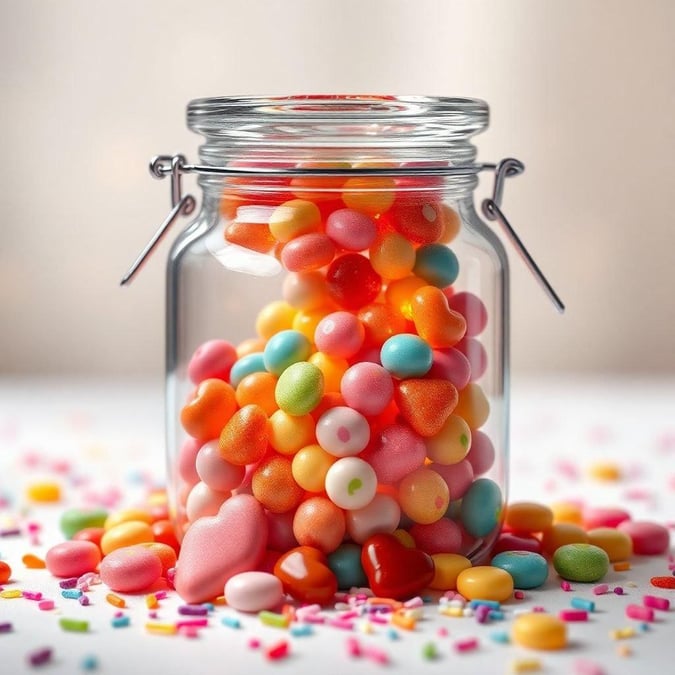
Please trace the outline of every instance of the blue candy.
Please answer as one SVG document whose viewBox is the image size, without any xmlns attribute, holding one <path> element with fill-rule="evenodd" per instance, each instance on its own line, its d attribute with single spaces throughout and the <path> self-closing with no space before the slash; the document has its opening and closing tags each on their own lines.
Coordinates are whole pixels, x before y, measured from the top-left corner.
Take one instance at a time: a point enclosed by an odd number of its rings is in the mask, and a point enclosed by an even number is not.
<svg viewBox="0 0 675 675">
<path fill-rule="evenodd" d="M 263 352 L 255 352 L 246 355 L 236 361 L 232 367 L 230 374 L 230 383 L 235 389 L 243 378 L 248 375 L 257 372 L 266 372 Z"/>
<path fill-rule="evenodd" d="M 380 356 L 382 366 L 393 375 L 398 378 L 422 377 L 430 370 L 433 359 L 432 349 L 426 341 L 414 334 L 402 333 L 393 336 L 386 340 L 382 346 Z"/>
<path fill-rule="evenodd" d="M 478 478 L 469 488 L 462 499 L 460 510 L 461 521 L 468 533 L 476 537 L 484 537 L 493 531 L 499 524 L 502 510 L 502 495 L 499 486 L 491 480 L 486 478 Z"/>
<path fill-rule="evenodd" d="M 304 361 L 310 356 L 312 348 L 309 339 L 299 331 L 290 329 L 281 331 L 271 337 L 264 348 L 263 357 L 266 370 L 273 374 L 279 376 L 289 366 L 299 361 Z"/>
<path fill-rule="evenodd" d="M 536 588 L 544 584 L 548 576 L 548 564 L 545 558 L 537 553 L 529 551 L 505 551 L 495 556 L 491 561 L 491 565 L 502 569 L 509 573 L 513 579 L 515 588 L 520 589 L 529 589 Z"/>
<path fill-rule="evenodd" d="M 459 263 L 457 258 L 453 252 L 443 244 L 429 244 L 420 247 L 416 253 L 416 259 L 413 271 L 415 275 L 423 279 L 429 284 L 440 288 L 444 288 L 452 284 L 457 278 L 459 271 Z"/>
</svg>

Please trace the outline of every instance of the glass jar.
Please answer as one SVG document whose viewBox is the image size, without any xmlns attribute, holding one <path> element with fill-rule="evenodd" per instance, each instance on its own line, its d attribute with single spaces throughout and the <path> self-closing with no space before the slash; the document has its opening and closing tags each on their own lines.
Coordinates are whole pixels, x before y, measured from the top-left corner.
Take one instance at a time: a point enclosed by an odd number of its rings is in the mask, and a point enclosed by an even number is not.
<svg viewBox="0 0 675 675">
<path fill-rule="evenodd" d="M 304 96 L 280 98 L 218 98 L 194 100 L 187 108 L 188 127 L 205 137 L 197 167 L 179 157 L 154 167 L 157 175 L 173 174 L 174 213 L 193 207 L 180 194 L 180 172 L 196 171 L 203 193 L 200 212 L 173 243 L 167 268 L 167 404 L 168 488 L 172 516 L 180 539 L 198 521 L 215 515 L 234 494 L 252 494 L 264 511 L 268 533 L 262 547 L 283 556 L 299 545 L 312 546 L 335 561 L 346 546 L 364 555 L 374 536 L 390 535 L 429 554 L 460 553 L 476 564 L 485 560 L 499 532 L 507 493 L 509 396 L 509 268 L 504 246 L 475 210 L 473 196 L 480 169 L 496 167 L 476 163 L 472 136 L 488 127 L 488 107 L 483 101 L 454 98 L 371 96 Z M 265 531 L 249 535 L 265 539 Z"/>
</svg>

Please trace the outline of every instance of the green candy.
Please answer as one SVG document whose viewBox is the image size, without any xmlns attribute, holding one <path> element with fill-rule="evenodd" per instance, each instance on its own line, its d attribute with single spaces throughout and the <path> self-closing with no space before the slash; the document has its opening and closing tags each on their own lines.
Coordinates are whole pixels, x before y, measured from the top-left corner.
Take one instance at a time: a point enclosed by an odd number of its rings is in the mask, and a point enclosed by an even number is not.
<svg viewBox="0 0 675 675">
<path fill-rule="evenodd" d="M 95 527 L 103 527 L 105 521 L 108 516 L 108 511 L 99 508 L 85 509 L 72 508 L 65 511 L 62 515 L 60 521 L 60 528 L 63 534 L 67 539 L 71 539 L 76 533 L 86 528 Z"/>
<path fill-rule="evenodd" d="M 559 576 L 568 581 L 583 582 L 596 582 L 602 580 L 609 568 L 609 559 L 607 553 L 602 549 L 594 545 L 581 543 L 574 543 L 561 546 L 555 551 L 552 561 L 555 569 Z"/>
<path fill-rule="evenodd" d="M 313 364 L 302 360 L 291 365 L 280 375 L 275 388 L 275 399 L 280 409 L 293 416 L 301 416 L 309 413 L 317 407 L 323 395 L 324 385 L 324 379 L 323 374 L 319 368 Z"/>
</svg>

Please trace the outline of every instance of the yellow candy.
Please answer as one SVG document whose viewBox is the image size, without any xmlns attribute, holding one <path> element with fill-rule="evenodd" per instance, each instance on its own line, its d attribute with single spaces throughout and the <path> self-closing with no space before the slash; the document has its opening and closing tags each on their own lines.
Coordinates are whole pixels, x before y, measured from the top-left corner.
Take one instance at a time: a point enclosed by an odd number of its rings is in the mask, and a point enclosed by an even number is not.
<svg viewBox="0 0 675 675">
<path fill-rule="evenodd" d="M 312 202 L 298 199 L 285 202 L 275 209 L 270 218 L 269 224 L 270 232 L 279 242 L 287 242 L 301 235 L 318 231 L 321 223 L 321 216 L 318 207 Z"/>
<path fill-rule="evenodd" d="M 621 468 L 616 463 L 607 461 L 597 461 L 590 466 L 588 470 L 589 476 L 593 479 L 601 481 L 614 482 L 620 480 L 622 476 Z"/>
<path fill-rule="evenodd" d="M 490 407 L 487 397 L 480 386 L 474 382 L 470 382 L 464 389 L 459 392 L 459 399 L 458 404 L 453 413 L 458 415 L 464 419 L 471 429 L 477 429 L 483 425 L 488 419 Z"/>
<path fill-rule="evenodd" d="M 412 272 L 416 258 L 415 249 L 411 242 L 400 234 L 396 233 L 389 233 L 377 239 L 369 251 L 370 262 L 374 270 L 385 279 L 395 280 L 409 276 Z"/>
<path fill-rule="evenodd" d="M 550 528 L 553 523 L 553 514 L 550 508 L 544 505 L 533 502 L 515 502 L 507 505 L 505 512 L 504 521 L 506 525 L 514 531 L 531 533 L 536 532 L 542 532 Z"/>
<path fill-rule="evenodd" d="M 405 547 L 410 548 L 415 548 L 416 546 L 414 539 L 410 533 L 405 530 L 401 529 L 397 529 L 392 533 Z"/>
<path fill-rule="evenodd" d="M 280 331 L 292 328 L 294 318 L 297 310 L 287 303 L 283 301 L 273 301 L 262 308 L 259 313 L 256 320 L 256 331 L 261 338 L 268 340 L 274 335 Z"/>
<path fill-rule="evenodd" d="M 26 496 L 31 501 L 43 503 L 56 502 L 60 501 L 61 497 L 61 489 L 58 483 L 50 481 L 40 481 L 29 485 L 26 489 Z"/>
<path fill-rule="evenodd" d="M 317 444 L 313 444 L 300 449 L 293 457 L 291 468 L 293 478 L 297 484 L 305 490 L 311 492 L 323 492 L 325 485 L 325 478 L 328 471 L 337 458 L 327 452 Z"/>
<path fill-rule="evenodd" d="M 347 207 L 374 216 L 384 213 L 392 206 L 395 195 L 395 183 L 392 178 L 384 177 L 356 177 L 345 180 L 342 200 Z"/>
<path fill-rule="evenodd" d="M 582 507 L 578 504 L 573 502 L 558 502 L 550 505 L 550 507 L 553 513 L 553 521 L 555 524 L 560 523 L 567 523 L 581 526 L 583 523 Z"/>
<path fill-rule="evenodd" d="M 145 543 L 154 541 L 154 536 L 151 526 L 145 522 L 132 520 L 120 523 L 105 531 L 101 539 L 101 550 L 105 556 L 116 549 L 137 544 Z"/>
<path fill-rule="evenodd" d="M 128 508 L 110 513 L 104 522 L 104 529 L 108 530 L 122 523 L 133 521 L 139 521 L 151 524 L 152 520 L 151 516 L 147 511 L 136 508 Z"/>
<path fill-rule="evenodd" d="M 301 333 L 313 343 L 316 329 L 319 322 L 331 311 L 321 306 L 320 308 L 308 310 L 299 310 L 293 319 L 292 324 L 293 329 Z"/>
<path fill-rule="evenodd" d="M 404 316 L 407 320 L 412 320 L 412 309 L 411 302 L 413 294 L 421 288 L 427 285 L 426 281 L 414 275 L 410 275 L 393 281 L 388 284 L 385 293 L 385 299 L 387 304 Z"/>
<path fill-rule="evenodd" d="M 438 240 L 438 243 L 448 244 L 456 237 L 461 227 L 461 221 L 457 212 L 445 203 L 441 202 L 440 207 L 442 212 L 442 216 L 444 228 L 442 235 Z"/>
<path fill-rule="evenodd" d="M 431 469 L 423 467 L 412 472 L 403 478 L 399 485 L 398 501 L 404 513 L 416 523 L 431 524 L 441 519 L 445 513 L 449 504 L 449 490 L 446 482 L 439 474 Z"/>
<path fill-rule="evenodd" d="M 518 673 L 539 672 L 542 667 L 541 661 L 538 659 L 533 659 L 516 659 L 511 663 L 510 672 L 514 673 Z"/>
<path fill-rule="evenodd" d="M 510 574 L 501 568 L 489 566 L 478 566 L 461 571 L 457 578 L 457 590 L 468 600 L 476 599 L 491 600 L 502 602 L 508 600 L 513 594 L 513 579 Z"/>
<path fill-rule="evenodd" d="M 289 273 L 284 280 L 282 286 L 283 299 L 292 306 L 300 310 L 310 310 L 319 308 L 328 302 L 329 296 L 325 276 L 321 271 L 310 271 L 309 272 Z"/>
<path fill-rule="evenodd" d="M 295 454 L 298 450 L 315 442 L 315 423 L 313 417 L 309 414 L 298 416 L 293 416 L 282 410 L 277 410 L 270 418 L 270 424 L 269 443 L 277 452 L 287 455 Z"/>
<path fill-rule="evenodd" d="M 626 560 L 632 556 L 633 552 L 632 540 L 627 534 L 614 528 L 601 527 L 587 531 L 588 542 L 604 550 L 608 555 L 610 562 L 622 561 Z"/>
<path fill-rule="evenodd" d="M 457 463 L 464 459 L 469 451 L 471 443 L 471 430 L 465 420 L 458 415 L 452 414 L 447 419 L 439 433 L 425 440 L 427 448 L 427 455 L 429 459 L 440 464 L 448 465 Z"/>
<path fill-rule="evenodd" d="M 324 392 L 339 392 L 342 378 L 344 374 L 349 367 L 349 364 L 346 359 L 332 357 L 322 352 L 316 352 L 309 357 L 308 361 L 318 367 L 324 375 Z"/>
<path fill-rule="evenodd" d="M 457 589 L 457 578 L 462 571 L 469 569 L 472 565 L 470 560 L 464 556 L 458 554 L 448 553 L 438 553 L 431 556 L 434 562 L 435 570 L 433 579 L 430 584 L 430 588 L 444 591 Z"/>
<path fill-rule="evenodd" d="M 513 623 L 512 636 L 513 641 L 520 646 L 544 650 L 555 650 L 565 648 L 567 641 L 567 630 L 565 622 L 551 615 L 543 613 L 529 613 L 518 616 Z"/>
<path fill-rule="evenodd" d="M 549 528 L 543 530 L 541 542 L 543 551 L 551 556 L 556 549 L 563 545 L 575 543 L 589 543 L 589 539 L 585 530 L 578 525 L 566 523 L 555 523 Z"/>
<path fill-rule="evenodd" d="M 35 555 L 31 553 L 29 553 L 22 556 L 22 561 L 25 566 L 30 569 L 42 569 L 46 568 L 46 564 L 44 560 Z"/>
</svg>

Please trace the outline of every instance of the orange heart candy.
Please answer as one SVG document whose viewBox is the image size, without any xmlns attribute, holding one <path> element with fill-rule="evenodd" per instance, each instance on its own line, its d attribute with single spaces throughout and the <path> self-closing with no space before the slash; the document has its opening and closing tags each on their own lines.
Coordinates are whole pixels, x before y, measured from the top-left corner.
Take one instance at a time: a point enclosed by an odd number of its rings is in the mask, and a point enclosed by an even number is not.
<svg viewBox="0 0 675 675">
<path fill-rule="evenodd" d="M 235 390 L 230 384 L 214 377 L 201 382 L 197 388 L 191 400 L 182 408 L 180 417 L 182 425 L 187 433 L 201 443 L 218 438 L 221 431 L 237 409 Z"/>
<path fill-rule="evenodd" d="M 449 308 L 447 298 L 440 288 L 433 286 L 424 286 L 415 291 L 411 299 L 411 308 L 412 318 L 418 334 L 434 348 L 446 348 L 454 346 L 463 338 L 466 332 L 466 320 L 462 314 Z"/>
<path fill-rule="evenodd" d="M 394 396 L 401 415 L 415 432 L 424 437 L 432 437 L 441 431 L 447 419 L 454 410 L 458 402 L 458 393 L 456 388 L 450 381 L 442 379 L 427 379 L 411 378 L 398 383 Z"/>
<path fill-rule="evenodd" d="M 327 560 L 324 554 L 319 550 L 309 546 L 299 546 L 282 555 L 274 565 L 274 573 L 282 582 L 284 591 L 300 602 L 326 604 L 331 602 L 337 590 L 337 578 L 327 565 Z"/>
<path fill-rule="evenodd" d="M 260 461 L 267 450 L 269 434 L 269 420 L 263 409 L 254 403 L 244 406 L 232 415 L 220 434 L 219 447 L 221 457 L 232 464 L 242 466 Z"/>
</svg>

